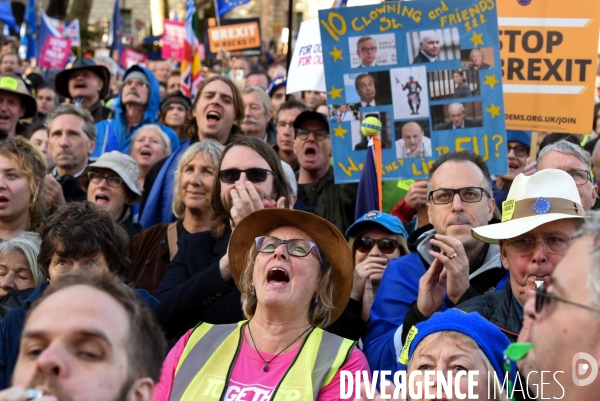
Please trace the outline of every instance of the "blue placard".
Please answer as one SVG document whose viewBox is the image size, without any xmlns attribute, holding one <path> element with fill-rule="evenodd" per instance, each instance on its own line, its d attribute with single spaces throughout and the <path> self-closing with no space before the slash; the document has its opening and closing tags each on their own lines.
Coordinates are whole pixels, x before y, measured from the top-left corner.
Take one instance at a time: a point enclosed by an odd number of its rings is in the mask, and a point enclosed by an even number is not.
<svg viewBox="0 0 600 401">
<path fill-rule="evenodd" d="M 491 174 L 502 174 L 508 171 L 496 0 L 446 0 L 438 1 L 385 2 L 377 5 L 320 10 L 319 15 L 336 183 L 358 182 L 368 141 L 360 132 L 361 121 L 370 116 L 376 116 L 381 123 L 383 179 L 426 179 L 431 164 L 442 154 L 465 149 L 480 154 L 487 161 Z"/>
</svg>

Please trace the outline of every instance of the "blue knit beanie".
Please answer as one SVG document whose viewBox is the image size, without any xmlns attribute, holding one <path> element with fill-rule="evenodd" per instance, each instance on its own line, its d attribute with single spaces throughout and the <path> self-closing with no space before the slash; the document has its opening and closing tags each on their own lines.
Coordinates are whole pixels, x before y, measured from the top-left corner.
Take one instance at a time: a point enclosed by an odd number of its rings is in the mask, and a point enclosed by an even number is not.
<svg viewBox="0 0 600 401">
<path fill-rule="evenodd" d="M 437 312 L 431 318 L 412 327 L 407 337 L 406 342 L 402 350 L 399 361 L 406 369 L 409 361 L 420 342 L 428 335 L 443 331 L 455 331 L 464 334 L 474 340 L 489 360 L 500 380 L 503 376 L 503 353 L 510 343 L 506 336 L 496 326 L 485 319 L 477 313 L 466 313 L 457 309 L 450 309 L 444 312 Z"/>
<path fill-rule="evenodd" d="M 517 142 L 522 144 L 528 147 L 531 147 L 531 140 L 532 132 L 530 131 L 511 130 L 507 130 L 507 142 Z"/>
</svg>

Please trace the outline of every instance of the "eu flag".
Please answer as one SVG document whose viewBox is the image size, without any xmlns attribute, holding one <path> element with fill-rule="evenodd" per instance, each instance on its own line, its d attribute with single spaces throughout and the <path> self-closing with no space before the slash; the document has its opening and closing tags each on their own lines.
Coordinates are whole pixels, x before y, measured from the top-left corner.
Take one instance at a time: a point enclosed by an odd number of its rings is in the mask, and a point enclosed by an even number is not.
<svg viewBox="0 0 600 401">
<path fill-rule="evenodd" d="M 123 22 L 121 16 L 119 0 L 115 0 L 112 22 L 111 23 L 111 28 L 109 34 L 110 52 L 112 57 L 113 56 L 115 49 L 119 55 L 123 52 L 122 36 L 123 34 Z"/>
<path fill-rule="evenodd" d="M 220 17 L 221 17 L 228 12 L 234 9 L 235 7 L 246 4 L 250 2 L 250 0 L 217 0 L 216 3 L 217 9 L 216 11 L 220 19 Z"/>
<path fill-rule="evenodd" d="M 11 3 L 8 1 L 0 1 L 0 22 L 1 22 L 7 25 L 14 31 L 19 31 L 12 11 Z"/>
<path fill-rule="evenodd" d="M 36 0 L 29 0 L 27 6 L 24 17 L 25 31 L 25 35 L 23 39 L 23 44 L 26 48 L 25 59 L 31 59 L 36 57 L 37 28 L 37 23 Z"/>
</svg>

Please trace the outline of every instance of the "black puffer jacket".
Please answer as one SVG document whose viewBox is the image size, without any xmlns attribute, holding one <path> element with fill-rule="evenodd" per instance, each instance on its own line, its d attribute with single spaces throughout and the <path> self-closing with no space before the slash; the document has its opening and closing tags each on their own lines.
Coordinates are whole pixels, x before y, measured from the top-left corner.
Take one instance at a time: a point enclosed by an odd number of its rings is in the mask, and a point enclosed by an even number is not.
<svg viewBox="0 0 600 401">
<path fill-rule="evenodd" d="M 7 294 L 0 298 L 0 321 L 4 318 L 9 311 L 15 308 L 24 306 L 25 300 L 32 294 L 36 287 L 23 290 L 10 290 Z"/>
<path fill-rule="evenodd" d="M 513 297 L 509 279 L 507 281 L 503 290 L 493 291 L 471 299 L 457 305 L 457 308 L 466 312 L 477 312 L 483 317 L 498 327 L 508 338 L 512 342 L 516 342 L 519 333 L 522 327 L 522 323 L 512 298 Z"/>
</svg>

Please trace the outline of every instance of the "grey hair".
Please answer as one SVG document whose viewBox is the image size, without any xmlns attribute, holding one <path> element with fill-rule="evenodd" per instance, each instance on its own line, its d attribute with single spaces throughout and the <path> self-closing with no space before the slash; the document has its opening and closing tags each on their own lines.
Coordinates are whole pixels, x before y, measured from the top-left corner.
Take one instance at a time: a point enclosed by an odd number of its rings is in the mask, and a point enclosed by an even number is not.
<svg viewBox="0 0 600 401">
<path fill-rule="evenodd" d="M 593 248 L 589 255 L 591 260 L 590 269 L 587 282 L 591 303 L 593 307 L 600 308 L 600 212 L 596 211 L 591 211 L 591 218 L 586 220 L 582 227 L 578 232 L 578 235 L 591 237 L 593 241 Z"/>
<path fill-rule="evenodd" d="M 485 56 L 482 50 L 477 48 L 475 48 L 471 50 L 469 55 L 469 59 L 472 59 L 472 56 L 474 52 L 479 52 L 481 54 L 482 60 L 483 61 Z"/>
<path fill-rule="evenodd" d="M 146 124 L 137 129 L 132 138 L 131 143 L 133 144 L 138 134 L 144 129 L 151 129 L 158 133 L 160 138 L 162 142 L 163 148 L 165 152 L 165 156 L 169 156 L 171 153 L 171 142 L 168 136 L 160 126 L 156 124 Z M 133 148 L 132 146 L 130 149 L 130 153 Z"/>
<path fill-rule="evenodd" d="M 428 30 L 420 32 L 419 37 L 420 42 L 421 44 L 424 40 L 432 35 L 436 35 L 439 39 L 439 36 L 435 30 Z"/>
<path fill-rule="evenodd" d="M 582 162 L 586 165 L 587 170 L 591 169 L 591 157 L 589 153 L 578 145 L 574 144 L 563 139 L 552 144 L 548 145 L 541 149 L 538 155 L 538 165 L 540 164 L 543 158 L 553 151 L 556 151 L 563 154 L 567 155 L 571 155 L 576 157 Z"/>
<path fill-rule="evenodd" d="M 297 193 L 298 187 L 295 174 L 292 168 L 289 164 L 282 160 L 281 159 L 281 164 L 287 180 L 288 185 L 290 189 L 291 195 L 296 196 L 297 196 Z"/>
<path fill-rule="evenodd" d="M 116 63 L 111 57 L 105 56 L 98 56 L 94 58 L 94 60 L 97 64 L 104 63 L 108 64 L 109 65 L 108 69 L 110 73 L 111 77 L 115 77 L 117 75 L 118 71 L 118 67 Z"/>
<path fill-rule="evenodd" d="M 173 188 L 173 197 L 172 210 L 175 216 L 179 218 L 184 216 L 186 206 L 181 196 L 181 178 L 183 169 L 197 154 L 202 153 L 205 160 L 213 167 L 216 176 L 217 172 L 217 165 L 224 148 L 225 147 L 218 142 L 211 139 L 207 139 L 193 144 L 192 143 L 179 159 L 175 173 L 175 180 Z"/>
<path fill-rule="evenodd" d="M 457 102 L 449 104 L 448 108 L 448 112 L 453 106 L 460 106 L 462 111 L 464 112 L 465 110 L 464 104 L 463 104 L 459 102 Z"/>
<path fill-rule="evenodd" d="M 271 107 L 270 98 L 263 89 L 257 86 L 248 86 L 250 87 L 246 87 L 242 92 L 242 95 L 257 92 L 261 95 L 261 98 L 264 110 L 265 115 L 268 115 L 269 111 Z"/>
<path fill-rule="evenodd" d="M 50 131 L 50 126 L 52 121 L 59 116 L 64 115 L 74 115 L 81 118 L 84 122 L 83 130 L 88 137 L 92 140 L 96 140 L 97 132 L 93 118 L 88 110 L 78 106 L 68 103 L 63 103 L 53 112 L 50 113 L 45 120 L 44 125 L 47 130 Z"/>
<path fill-rule="evenodd" d="M 40 251 L 41 239 L 37 233 L 26 231 L 24 231 L 17 235 L 6 239 L 0 243 L 0 253 L 1 255 L 4 251 L 17 250 L 23 253 L 27 260 L 36 286 L 41 283 L 47 278 L 38 265 L 38 255 Z"/>
</svg>

